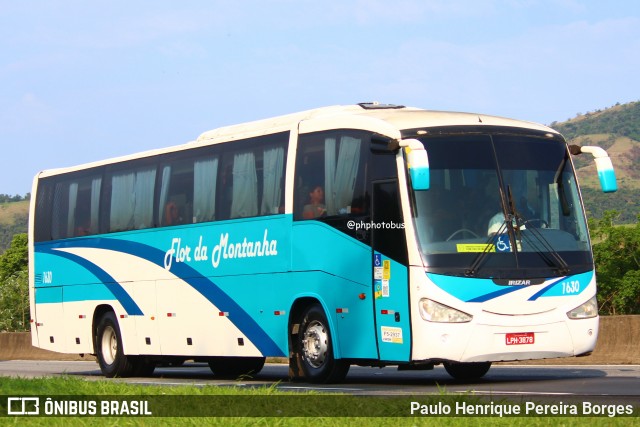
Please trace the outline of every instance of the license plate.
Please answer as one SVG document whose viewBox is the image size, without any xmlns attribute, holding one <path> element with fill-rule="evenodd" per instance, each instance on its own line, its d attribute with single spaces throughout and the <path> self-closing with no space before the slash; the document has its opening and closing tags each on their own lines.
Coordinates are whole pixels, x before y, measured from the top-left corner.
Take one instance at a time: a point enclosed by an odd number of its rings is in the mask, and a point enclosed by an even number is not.
<svg viewBox="0 0 640 427">
<path fill-rule="evenodd" d="M 516 345 L 535 344 L 535 334 L 532 332 L 528 332 L 524 333 L 506 333 L 506 345 Z"/>
</svg>

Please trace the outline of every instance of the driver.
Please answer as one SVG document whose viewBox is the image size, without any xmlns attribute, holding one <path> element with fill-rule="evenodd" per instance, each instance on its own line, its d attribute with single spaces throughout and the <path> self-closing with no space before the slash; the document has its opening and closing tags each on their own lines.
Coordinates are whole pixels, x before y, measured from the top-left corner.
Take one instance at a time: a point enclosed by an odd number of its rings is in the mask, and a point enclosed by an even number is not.
<svg viewBox="0 0 640 427">
<path fill-rule="evenodd" d="M 491 217 L 489 221 L 488 226 L 487 236 L 492 236 L 498 233 L 498 232 L 502 226 L 505 222 L 505 218 L 504 213 L 500 212 Z"/>
<path fill-rule="evenodd" d="M 500 212 L 491 217 L 489 221 L 488 226 L 487 236 L 493 236 L 497 234 L 506 222 L 505 215 L 501 212 Z M 514 228 L 518 228 L 517 222 L 514 217 L 513 222 Z M 526 228 L 524 224 L 519 226 L 519 230 L 525 230 Z"/>
</svg>

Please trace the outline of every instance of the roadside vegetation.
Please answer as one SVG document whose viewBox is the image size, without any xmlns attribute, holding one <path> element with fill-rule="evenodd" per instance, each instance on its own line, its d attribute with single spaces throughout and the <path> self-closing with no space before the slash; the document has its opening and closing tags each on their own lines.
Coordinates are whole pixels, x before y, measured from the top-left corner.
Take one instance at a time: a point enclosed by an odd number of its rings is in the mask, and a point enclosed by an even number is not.
<svg viewBox="0 0 640 427">
<path fill-rule="evenodd" d="M 14 237 L 10 247 L 0 257 L 0 332 L 6 332 L 27 331 L 29 327 L 30 316 L 29 307 L 28 278 L 28 242 L 26 234 L 17 234 Z"/>
<path fill-rule="evenodd" d="M 620 314 L 640 314 L 640 215 L 638 215 L 635 225 L 616 225 L 616 221 L 620 215 L 618 211 L 607 211 L 601 219 L 591 221 L 589 225 L 593 242 L 593 249 L 598 287 L 599 314 L 613 315 Z"/>
</svg>

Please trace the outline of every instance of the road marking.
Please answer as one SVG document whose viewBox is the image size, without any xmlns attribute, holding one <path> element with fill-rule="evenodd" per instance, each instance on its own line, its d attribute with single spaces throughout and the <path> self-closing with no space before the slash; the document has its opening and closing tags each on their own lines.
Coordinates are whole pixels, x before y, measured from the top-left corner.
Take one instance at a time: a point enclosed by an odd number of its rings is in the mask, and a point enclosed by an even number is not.
<svg viewBox="0 0 640 427">
<path fill-rule="evenodd" d="M 562 396 L 566 395 L 571 396 L 575 395 L 574 393 L 562 392 L 543 392 L 509 391 L 494 391 L 474 390 L 469 391 L 458 391 L 455 393 L 462 394 L 467 394 L 472 393 L 470 394 L 497 395 L 539 395 L 543 396 L 550 395 Z"/>
<path fill-rule="evenodd" d="M 355 388 L 323 387 L 315 387 L 293 386 L 279 386 L 278 389 L 286 389 L 306 391 L 308 390 L 311 391 L 363 391 L 364 389 Z"/>
</svg>

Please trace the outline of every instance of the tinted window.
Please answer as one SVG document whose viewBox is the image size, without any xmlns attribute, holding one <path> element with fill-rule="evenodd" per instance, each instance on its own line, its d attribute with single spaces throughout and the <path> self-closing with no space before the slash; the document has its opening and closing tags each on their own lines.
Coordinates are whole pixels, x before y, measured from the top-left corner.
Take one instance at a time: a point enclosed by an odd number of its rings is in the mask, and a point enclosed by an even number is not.
<svg viewBox="0 0 640 427">
<path fill-rule="evenodd" d="M 109 165 L 103 179 L 103 167 L 41 179 L 36 197 L 36 242 L 95 234 L 211 221 L 225 219 L 284 213 L 284 188 L 286 156 L 289 133 L 282 133 L 186 150 Z"/>
<path fill-rule="evenodd" d="M 218 219 L 230 219 L 275 214 L 284 212 L 284 174 L 286 158 L 286 145 L 288 138 L 288 134 L 280 134 L 225 144 L 220 169 L 220 192 L 218 198 Z"/>
<path fill-rule="evenodd" d="M 99 203 L 102 180 L 101 176 L 95 175 L 68 179 L 56 183 L 54 187 L 51 214 L 51 238 L 56 239 L 89 235 L 98 232 L 99 224 Z"/>
<path fill-rule="evenodd" d="M 299 219 L 314 219 L 323 221 L 349 234 L 353 234 L 353 230 L 349 229 L 347 225 L 350 218 L 368 216 L 369 191 L 367 187 L 369 160 L 369 134 L 361 131 L 340 130 L 304 135 L 300 137 L 296 166 L 294 202 L 294 218 Z"/>
<path fill-rule="evenodd" d="M 366 209 L 365 203 L 367 158 L 364 154 L 369 142 L 367 135 L 362 132 L 350 131 L 335 131 L 301 136 L 298 151 L 298 157 L 296 167 L 296 218 L 301 219 L 312 219 L 324 216 L 335 216 L 364 213 Z"/>
<path fill-rule="evenodd" d="M 109 207 L 108 212 L 108 232 L 113 232 L 154 227 L 153 204 L 155 188 L 156 168 L 154 164 L 149 166 L 139 166 L 116 171 L 109 173 L 106 178 L 109 184 L 109 191 L 106 196 Z"/>
</svg>

